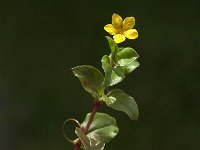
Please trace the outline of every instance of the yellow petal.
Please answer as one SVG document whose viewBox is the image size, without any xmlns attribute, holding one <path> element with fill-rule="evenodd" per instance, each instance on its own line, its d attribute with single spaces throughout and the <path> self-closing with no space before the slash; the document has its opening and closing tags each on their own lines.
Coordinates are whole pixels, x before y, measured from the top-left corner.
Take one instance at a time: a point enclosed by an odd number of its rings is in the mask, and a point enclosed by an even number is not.
<svg viewBox="0 0 200 150">
<path fill-rule="evenodd" d="M 125 31 L 133 28 L 135 24 L 135 18 L 133 17 L 126 17 L 123 22 L 123 30 Z"/>
<path fill-rule="evenodd" d="M 125 36 L 122 34 L 117 34 L 113 36 L 114 40 L 116 43 L 120 43 L 124 41 L 125 41 Z"/>
<path fill-rule="evenodd" d="M 106 24 L 108 25 L 104 26 L 104 30 L 108 32 L 109 34 L 114 35 L 118 32 L 117 31 L 112 24 Z"/>
<path fill-rule="evenodd" d="M 128 38 L 129 39 L 136 39 L 138 37 L 138 33 L 136 29 L 131 29 L 129 30 L 128 30 L 124 32 L 123 31 L 124 36 Z"/>
<path fill-rule="evenodd" d="M 122 17 L 117 14 L 115 12 L 112 16 L 112 23 L 114 27 L 118 30 L 121 30 L 123 23 L 123 19 L 121 18 Z"/>
</svg>

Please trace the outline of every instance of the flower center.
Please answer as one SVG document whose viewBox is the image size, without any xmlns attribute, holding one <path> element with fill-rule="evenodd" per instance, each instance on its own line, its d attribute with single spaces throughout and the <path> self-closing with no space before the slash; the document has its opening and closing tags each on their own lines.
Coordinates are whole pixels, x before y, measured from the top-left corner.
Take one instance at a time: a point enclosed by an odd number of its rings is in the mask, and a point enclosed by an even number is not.
<svg viewBox="0 0 200 150">
<path fill-rule="evenodd" d="M 123 27 L 122 29 L 121 27 L 117 29 L 118 33 L 121 34 L 124 32 Z"/>
</svg>

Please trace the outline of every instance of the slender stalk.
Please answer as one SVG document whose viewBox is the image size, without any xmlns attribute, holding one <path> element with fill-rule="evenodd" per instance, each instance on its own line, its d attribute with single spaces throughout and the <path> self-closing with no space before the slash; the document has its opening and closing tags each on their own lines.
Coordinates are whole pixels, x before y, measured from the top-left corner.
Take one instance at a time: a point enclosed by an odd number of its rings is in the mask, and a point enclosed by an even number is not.
<svg viewBox="0 0 200 150">
<path fill-rule="evenodd" d="M 102 103 L 103 102 L 99 101 L 95 100 L 94 103 L 92 112 L 86 126 L 83 130 L 86 135 L 87 133 L 89 128 L 92 123 L 93 120 L 98 108 L 99 108 Z M 79 150 L 80 147 L 82 143 L 81 144 L 81 140 L 78 140 L 75 145 L 75 146 L 74 150 Z"/>
<path fill-rule="evenodd" d="M 79 150 L 80 147 L 82 143 L 81 144 L 81 140 L 78 140 L 76 144 L 75 143 L 75 147 L 74 150 Z"/>
</svg>

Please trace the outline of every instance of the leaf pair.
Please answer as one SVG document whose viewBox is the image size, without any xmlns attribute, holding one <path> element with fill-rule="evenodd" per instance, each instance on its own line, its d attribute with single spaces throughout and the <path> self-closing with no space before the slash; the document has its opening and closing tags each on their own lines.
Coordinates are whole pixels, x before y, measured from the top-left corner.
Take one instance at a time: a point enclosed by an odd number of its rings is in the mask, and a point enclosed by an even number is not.
<svg viewBox="0 0 200 150">
<path fill-rule="evenodd" d="M 84 145 L 84 149 L 89 150 L 103 150 L 105 143 L 107 143 L 114 138 L 117 134 L 119 130 L 116 123 L 116 120 L 112 117 L 107 114 L 101 113 L 96 113 L 96 114 L 90 127 L 86 136 L 81 129 L 79 128 L 76 128 L 75 134 L 76 133 L 83 144 Z M 85 128 L 91 114 L 90 112 L 86 117 L 82 124 L 81 123 L 81 128 Z"/>
<path fill-rule="evenodd" d="M 139 113 L 137 105 L 135 101 L 132 97 L 120 90 L 114 89 L 116 90 L 112 90 L 106 95 L 104 94 L 105 86 L 104 80 L 105 82 L 105 80 L 103 76 L 99 70 L 91 66 L 83 65 L 84 66 L 80 66 L 73 68 L 74 75 L 78 77 L 84 89 L 88 92 L 95 98 L 98 100 L 102 100 L 106 102 L 106 105 L 116 110 L 122 111 L 126 113 L 132 120 L 137 120 L 138 118 Z"/>
<path fill-rule="evenodd" d="M 109 56 L 108 55 L 104 55 L 101 61 L 102 61 L 102 67 L 105 73 L 105 81 L 106 87 L 112 86 L 119 83 L 120 82 L 126 77 L 124 76 L 128 74 L 131 72 L 139 66 L 139 62 L 136 60 L 139 56 L 135 50 L 129 47 L 123 48 L 118 48 L 117 44 L 114 42 L 112 38 L 108 37 L 106 37 L 108 41 L 111 52 Z"/>
</svg>

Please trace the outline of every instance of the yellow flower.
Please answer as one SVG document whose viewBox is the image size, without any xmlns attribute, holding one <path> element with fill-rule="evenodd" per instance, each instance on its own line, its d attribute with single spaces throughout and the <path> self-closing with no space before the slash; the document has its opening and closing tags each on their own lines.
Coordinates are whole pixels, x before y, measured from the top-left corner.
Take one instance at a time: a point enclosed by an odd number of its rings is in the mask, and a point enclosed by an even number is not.
<svg viewBox="0 0 200 150">
<path fill-rule="evenodd" d="M 131 29 L 134 27 L 135 23 L 135 18 L 133 17 L 126 17 L 123 22 L 123 20 L 122 17 L 115 13 L 112 16 L 112 24 L 107 24 L 104 28 L 109 34 L 113 35 L 113 38 L 116 43 L 120 43 L 124 41 L 126 38 L 131 39 L 136 39 L 138 37 L 138 33 L 136 29 Z"/>
</svg>

